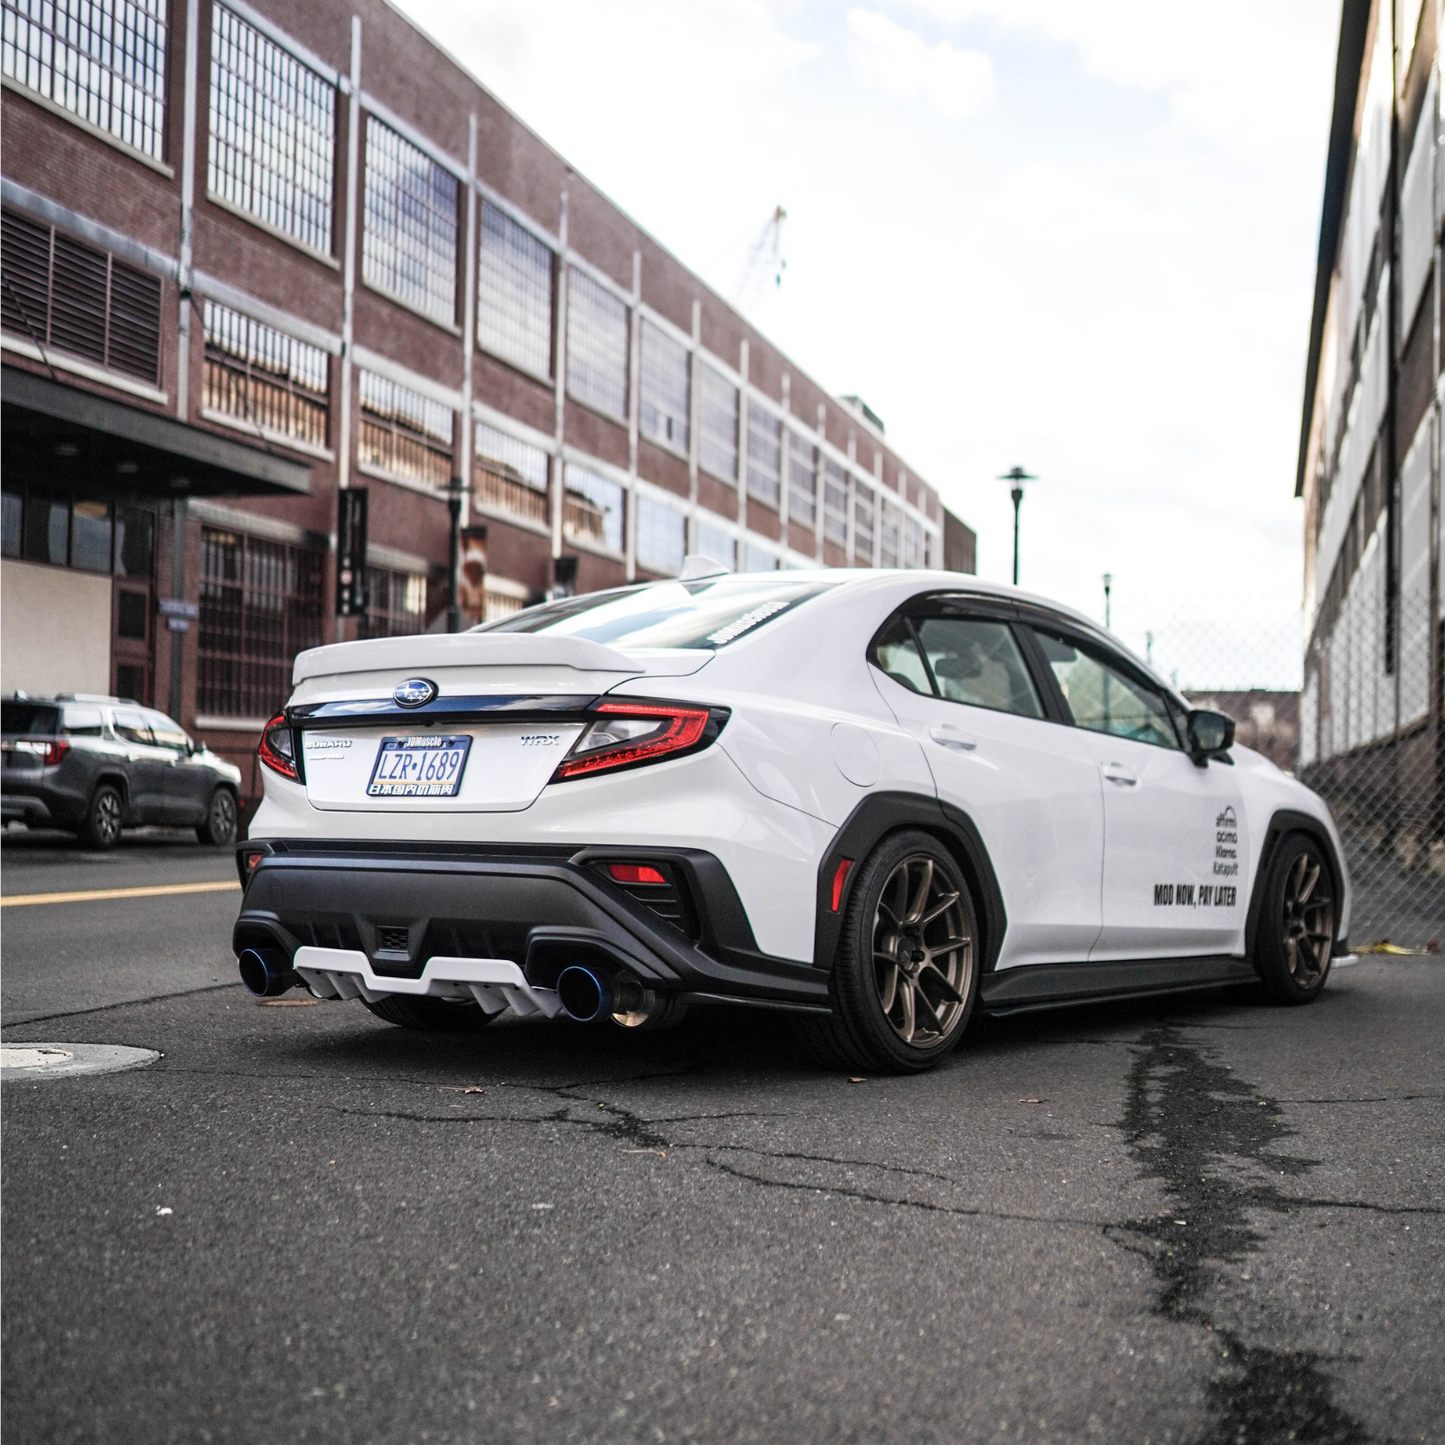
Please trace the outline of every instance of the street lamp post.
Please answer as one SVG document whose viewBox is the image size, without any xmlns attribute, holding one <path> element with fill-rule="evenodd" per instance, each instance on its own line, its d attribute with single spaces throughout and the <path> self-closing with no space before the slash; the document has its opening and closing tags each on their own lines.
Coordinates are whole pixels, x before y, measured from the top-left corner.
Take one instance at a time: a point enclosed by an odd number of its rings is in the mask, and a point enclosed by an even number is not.
<svg viewBox="0 0 1445 1445">
<path fill-rule="evenodd" d="M 1111 629 L 1111 600 L 1112 574 L 1107 572 L 1103 576 L 1103 584 L 1105 599 L 1106 629 Z"/>
<path fill-rule="evenodd" d="M 1019 582 L 1019 549 L 1020 509 L 1023 496 L 1023 482 L 1037 479 L 1032 475 L 1027 473 L 1021 466 L 1016 465 L 998 479 L 1013 482 L 1010 494 L 1013 502 L 1014 515 L 1013 582 L 1016 587 Z"/>
<path fill-rule="evenodd" d="M 447 633 L 457 633 L 461 626 L 461 614 L 459 602 L 460 542 L 461 510 L 463 495 L 463 484 L 460 476 L 454 475 L 451 479 L 447 494 L 450 517 L 448 572 Z"/>
</svg>

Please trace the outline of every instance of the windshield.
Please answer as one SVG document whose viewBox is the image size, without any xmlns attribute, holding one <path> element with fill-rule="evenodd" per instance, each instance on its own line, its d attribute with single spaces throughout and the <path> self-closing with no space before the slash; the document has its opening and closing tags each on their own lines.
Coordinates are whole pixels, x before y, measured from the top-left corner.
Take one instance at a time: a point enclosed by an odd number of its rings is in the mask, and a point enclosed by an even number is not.
<svg viewBox="0 0 1445 1445">
<path fill-rule="evenodd" d="M 503 620 L 472 629 L 479 632 L 521 632 L 576 637 L 625 648 L 717 649 L 751 632 L 777 616 L 838 584 L 814 580 L 789 582 L 778 578 L 745 575 L 653 584 L 595 593 L 536 606 Z"/>
</svg>

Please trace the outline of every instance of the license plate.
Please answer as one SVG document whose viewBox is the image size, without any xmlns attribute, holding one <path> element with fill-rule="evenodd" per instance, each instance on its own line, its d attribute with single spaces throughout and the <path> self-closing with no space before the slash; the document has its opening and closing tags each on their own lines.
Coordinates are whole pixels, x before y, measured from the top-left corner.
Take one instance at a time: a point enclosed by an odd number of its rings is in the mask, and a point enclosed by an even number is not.
<svg viewBox="0 0 1445 1445">
<path fill-rule="evenodd" d="M 386 737 L 382 739 L 366 793 L 371 797 L 405 796 L 410 797 L 455 797 L 459 788 L 472 740 L 470 735 L 446 736 L 429 734 L 409 737 Z"/>
</svg>

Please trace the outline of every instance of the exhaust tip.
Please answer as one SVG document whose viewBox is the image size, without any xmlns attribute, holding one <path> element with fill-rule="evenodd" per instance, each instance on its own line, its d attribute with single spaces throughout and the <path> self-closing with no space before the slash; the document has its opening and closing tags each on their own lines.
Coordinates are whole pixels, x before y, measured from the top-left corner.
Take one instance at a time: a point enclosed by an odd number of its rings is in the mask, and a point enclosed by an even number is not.
<svg viewBox="0 0 1445 1445">
<path fill-rule="evenodd" d="M 564 969 L 559 976 L 556 985 L 558 998 L 568 1016 L 579 1022 L 593 1022 L 612 1011 L 612 990 L 607 979 L 582 966 L 573 965 Z"/>
<path fill-rule="evenodd" d="M 285 955 L 276 950 L 247 948 L 238 955 L 238 967 L 242 983 L 253 996 L 262 998 L 279 996 L 300 982 Z"/>
</svg>

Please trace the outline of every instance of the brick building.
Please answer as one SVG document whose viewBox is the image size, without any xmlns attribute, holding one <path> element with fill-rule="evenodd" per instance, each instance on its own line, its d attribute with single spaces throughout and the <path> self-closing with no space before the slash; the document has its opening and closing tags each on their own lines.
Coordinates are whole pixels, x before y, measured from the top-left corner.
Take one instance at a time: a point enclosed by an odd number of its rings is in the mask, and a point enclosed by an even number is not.
<svg viewBox="0 0 1445 1445">
<path fill-rule="evenodd" d="M 246 765 L 260 723 L 285 698 L 293 653 L 323 641 L 448 626 L 452 485 L 463 525 L 462 620 L 500 616 L 559 587 L 585 590 L 677 572 L 687 551 L 703 551 L 736 568 L 941 565 L 972 567 L 973 536 L 885 441 L 881 424 L 857 399 L 829 396 L 383 0 L 286 6 L 274 0 L 118 0 L 109 8 L 3 0 L 3 159 L 4 689 L 113 691 L 157 705 Z M 338 616 L 338 493 L 366 491 L 365 591 L 354 616 Z"/>
<path fill-rule="evenodd" d="M 1300 774 L 1329 798 L 1343 824 L 1357 885 L 1372 866 L 1371 851 L 1409 861 L 1445 847 L 1445 720 L 1442 716 L 1442 554 L 1441 457 L 1445 366 L 1440 325 L 1445 312 L 1441 238 L 1445 238 L 1445 109 L 1441 102 L 1440 0 L 1344 0 L 1296 481 L 1305 505 L 1304 679 L 1299 716 Z"/>
</svg>

